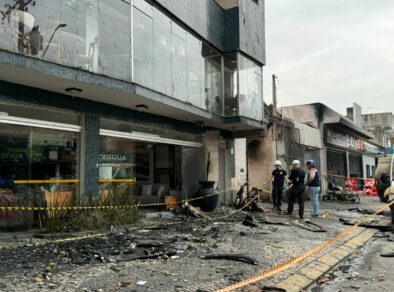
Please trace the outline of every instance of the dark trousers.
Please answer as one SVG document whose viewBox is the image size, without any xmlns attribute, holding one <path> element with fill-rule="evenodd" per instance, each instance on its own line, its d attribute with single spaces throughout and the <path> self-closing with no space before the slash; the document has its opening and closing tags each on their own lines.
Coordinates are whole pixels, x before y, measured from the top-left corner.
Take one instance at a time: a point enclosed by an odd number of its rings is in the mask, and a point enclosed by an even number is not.
<svg viewBox="0 0 394 292">
<path fill-rule="evenodd" d="M 281 207 L 282 203 L 283 183 L 282 185 L 274 184 L 273 185 L 272 193 L 273 205 L 276 207 Z"/>
<path fill-rule="evenodd" d="M 391 229 L 394 234 L 394 205 L 392 205 L 390 206 L 391 216 Z"/>
<path fill-rule="evenodd" d="M 305 189 L 303 187 L 301 188 L 292 189 L 290 192 L 288 200 L 288 208 L 287 212 L 288 214 L 292 214 L 294 209 L 294 204 L 296 200 L 297 200 L 299 207 L 299 217 L 303 217 L 304 215 L 304 193 Z"/>
</svg>

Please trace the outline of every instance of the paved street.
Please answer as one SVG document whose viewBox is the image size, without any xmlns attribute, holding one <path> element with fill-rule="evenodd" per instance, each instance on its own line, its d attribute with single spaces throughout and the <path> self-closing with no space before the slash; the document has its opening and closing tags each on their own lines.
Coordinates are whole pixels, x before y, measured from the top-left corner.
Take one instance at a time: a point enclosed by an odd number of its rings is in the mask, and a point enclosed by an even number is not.
<svg viewBox="0 0 394 292">
<path fill-rule="evenodd" d="M 363 198 L 362 204 L 348 204 L 340 202 L 322 203 L 323 217 L 311 219 L 328 231 L 324 233 L 316 233 L 297 226 L 298 221 L 296 217 L 290 217 L 269 212 L 268 217 L 272 224 L 259 223 L 264 217 L 259 213 L 249 212 L 258 227 L 250 227 L 242 224 L 246 213 L 242 212 L 231 217 L 214 222 L 182 218 L 174 218 L 181 223 L 166 228 L 150 230 L 141 228 L 139 231 L 127 232 L 121 229 L 116 230 L 104 238 L 83 240 L 75 242 L 34 246 L 38 239 L 21 239 L 24 247 L 1 251 L 0 259 L 3 264 L 1 270 L 0 290 L 9 291 L 38 290 L 79 291 L 108 291 L 120 289 L 127 291 L 196 291 L 200 289 L 210 291 L 237 282 L 319 245 L 336 235 L 347 227 L 339 223 L 339 218 L 358 219 L 365 215 L 358 212 L 347 210 L 352 207 L 376 209 L 382 205 L 375 198 Z M 225 260 L 202 260 L 200 256 L 223 253 L 236 255 L 241 254 L 246 255 L 257 261 L 259 265 L 252 265 L 248 263 Z M 375 250 L 367 254 L 374 272 L 366 275 L 370 281 L 379 274 L 375 270 L 376 265 L 392 259 L 380 259 L 377 255 L 385 238 L 372 245 Z M 266 285 L 271 286 L 278 281 L 285 278 L 304 264 L 295 267 L 262 282 L 248 287 L 252 289 Z M 150 259 L 137 259 L 140 255 L 154 254 L 154 249 L 169 255 Z M 227 214 L 230 210 L 226 208 L 218 211 L 211 216 Z M 160 224 L 169 220 L 161 219 L 144 224 Z M 306 202 L 308 218 L 311 214 L 309 202 Z M 361 267 L 368 271 L 368 266 Z"/>
</svg>

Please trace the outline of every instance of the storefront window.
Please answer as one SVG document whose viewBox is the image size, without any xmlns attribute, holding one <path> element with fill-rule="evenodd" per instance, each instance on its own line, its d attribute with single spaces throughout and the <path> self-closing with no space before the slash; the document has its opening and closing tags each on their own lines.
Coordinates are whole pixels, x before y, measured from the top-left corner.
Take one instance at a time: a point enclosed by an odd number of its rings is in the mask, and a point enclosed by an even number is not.
<svg viewBox="0 0 394 292">
<path fill-rule="evenodd" d="M 100 171 L 100 180 L 108 182 L 119 180 L 134 179 L 135 175 L 135 142 L 131 140 L 115 137 L 107 137 L 101 136 Z"/>
<path fill-rule="evenodd" d="M 77 156 L 78 133 L 47 129 L 33 128 L 31 132 L 31 179 L 36 180 L 71 180 L 77 178 Z M 63 185 L 53 185 L 50 190 L 58 190 L 63 189 Z"/>
<path fill-rule="evenodd" d="M 3 186 L 7 185 L 11 186 L 15 180 L 24 180 L 29 179 L 29 145 L 30 129 L 26 127 L 10 125 L 4 126 L 4 124 L 0 124 L 0 180 Z"/>
<path fill-rule="evenodd" d="M 106 75 L 125 80 L 131 80 L 130 71 L 131 49 L 131 42 L 130 29 L 131 25 L 130 20 L 130 5 L 122 1 L 104 0 L 99 0 L 100 16 L 100 36 L 99 59 L 98 63 L 100 72 Z"/>
<path fill-rule="evenodd" d="M 0 201 L 7 206 L 43 206 L 47 205 L 56 206 L 62 206 L 68 201 L 75 197 L 79 183 L 78 162 L 79 133 L 75 132 L 23 126 L 19 126 L 0 123 Z M 33 219 L 30 215 L 28 220 L 31 224 Z"/>
<path fill-rule="evenodd" d="M 153 88 L 153 28 L 153 21 L 151 17 L 140 10 L 134 7 L 133 14 L 133 58 L 134 82 L 145 86 L 151 88 Z"/>
</svg>

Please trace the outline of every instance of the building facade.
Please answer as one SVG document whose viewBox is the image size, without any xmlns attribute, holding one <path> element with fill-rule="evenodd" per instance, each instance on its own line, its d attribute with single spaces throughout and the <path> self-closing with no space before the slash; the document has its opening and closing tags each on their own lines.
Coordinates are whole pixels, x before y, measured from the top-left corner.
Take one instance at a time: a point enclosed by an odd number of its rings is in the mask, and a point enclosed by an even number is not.
<svg viewBox="0 0 394 292">
<path fill-rule="evenodd" d="M 383 146 L 384 147 L 389 148 L 388 151 L 394 147 L 394 115 L 390 112 L 386 112 L 388 113 L 384 113 L 366 114 L 362 115 L 363 124 L 363 128 L 373 133 L 375 137 L 374 142 Z"/>
<path fill-rule="evenodd" d="M 268 179 L 271 175 L 273 169 L 275 160 L 281 161 L 283 169 L 290 173 L 293 160 L 297 159 L 301 161 L 302 165 L 308 160 L 312 160 L 316 161 L 320 171 L 320 159 L 323 149 L 323 147 L 320 130 L 312 126 L 284 118 L 278 112 L 274 119 L 271 111 L 273 111 L 272 107 L 265 106 L 265 115 L 269 121 L 268 126 L 267 135 L 262 137 L 252 137 L 248 138 L 248 180 L 250 185 L 259 188 L 264 187 L 266 189 L 271 189 L 271 183 Z M 260 198 L 265 201 L 271 201 L 271 196 L 268 192 L 264 192 Z"/>
<path fill-rule="evenodd" d="M 193 194 L 198 186 L 197 181 L 204 179 L 216 181 L 218 189 L 227 189 L 236 175 L 234 140 L 242 137 L 240 144 L 246 143 L 245 137 L 264 134 L 266 130 L 263 113 L 262 88 L 262 67 L 265 63 L 264 12 L 264 1 L 241 0 L 237 1 L 191 0 L 42 0 L 30 1 L 0 0 L 0 167 L 1 189 L 26 194 L 39 190 L 46 193 L 87 194 L 97 195 L 111 183 L 133 185 L 130 195 L 145 197 L 147 201 L 156 201 L 164 193 L 182 198 Z"/>
<path fill-rule="evenodd" d="M 372 142 L 373 135 L 347 118 L 343 116 L 321 103 L 302 105 L 285 107 L 281 108 L 283 116 L 298 122 L 312 126 L 319 130 L 321 134 L 320 139 L 323 147 L 320 156 L 320 167 L 322 175 L 322 192 L 324 193 L 327 189 L 328 182 L 331 181 L 338 185 L 345 185 L 345 177 L 356 178 L 357 187 L 361 188 L 364 182 L 363 178 L 373 177 L 376 166 L 376 161 L 378 157 L 384 156 L 385 152 L 383 147 Z"/>
</svg>

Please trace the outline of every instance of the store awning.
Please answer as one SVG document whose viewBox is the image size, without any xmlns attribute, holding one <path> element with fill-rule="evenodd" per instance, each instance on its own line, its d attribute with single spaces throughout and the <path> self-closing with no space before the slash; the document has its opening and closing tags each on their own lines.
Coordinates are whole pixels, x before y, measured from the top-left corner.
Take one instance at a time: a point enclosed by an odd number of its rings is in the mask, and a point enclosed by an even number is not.
<svg viewBox="0 0 394 292">
<path fill-rule="evenodd" d="M 131 133 L 101 129 L 100 131 L 100 135 L 105 136 L 122 138 L 129 139 L 137 141 L 149 142 L 154 143 L 166 144 L 182 146 L 193 147 L 201 148 L 203 146 L 202 143 L 187 141 L 172 139 L 164 138 L 158 135 L 148 134 L 149 133 L 129 132 Z"/>
</svg>

